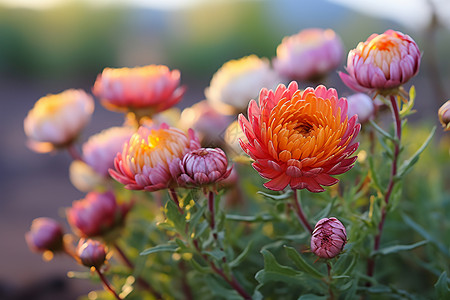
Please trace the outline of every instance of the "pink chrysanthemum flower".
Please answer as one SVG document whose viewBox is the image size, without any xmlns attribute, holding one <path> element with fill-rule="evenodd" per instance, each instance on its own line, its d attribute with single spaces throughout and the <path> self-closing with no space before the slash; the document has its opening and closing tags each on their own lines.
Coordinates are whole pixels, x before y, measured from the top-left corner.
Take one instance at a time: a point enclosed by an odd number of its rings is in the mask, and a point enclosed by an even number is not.
<svg viewBox="0 0 450 300">
<path fill-rule="evenodd" d="M 227 178 L 230 174 L 232 169 L 228 167 L 228 159 L 224 152 L 219 148 L 211 149 L 213 148 L 201 148 L 187 153 L 183 158 L 178 165 L 179 169 L 176 173 L 177 182 L 180 186 L 189 187 L 200 187 L 208 185 L 213 185 Z"/>
<path fill-rule="evenodd" d="M 131 136 L 135 131 L 135 130 L 129 127 L 112 127 L 90 137 L 86 143 L 84 143 L 82 148 L 83 152 L 83 160 L 94 170 L 99 174 L 107 177 L 109 169 L 114 167 L 114 159 L 117 153 L 121 151 L 124 143 L 129 140 Z"/>
<path fill-rule="evenodd" d="M 67 218 L 68 222 L 81 237 L 89 237 L 102 236 L 109 233 L 116 228 L 122 225 L 132 205 L 133 204 L 118 204 L 116 200 L 115 195 L 111 192 L 100 193 L 96 192 L 89 192 L 84 199 L 78 200 L 73 202 L 72 207 L 67 210 Z"/>
<path fill-rule="evenodd" d="M 178 162 L 187 152 L 200 148 L 199 140 L 195 135 L 193 130 L 189 130 L 187 134 L 178 129 L 170 127 L 163 123 L 159 128 L 153 129 L 141 126 L 137 132 L 124 145 L 122 153 L 118 153 L 114 162 L 116 170 L 110 169 L 110 175 L 115 179 L 125 185 L 125 188 L 133 190 L 144 190 L 153 191 L 168 188 L 174 184 L 171 173 L 172 168 L 175 160 Z"/>
<path fill-rule="evenodd" d="M 312 234 L 311 241 L 311 251 L 319 257 L 329 259 L 334 257 L 341 253 L 347 241 L 347 237 L 346 230 L 344 226 L 337 218 L 332 217 L 330 218 L 324 218 L 318 221 L 316 225 Z"/>
<path fill-rule="evenodd" d="M 309 88 L 303 91 L 298 90 L 297 82 L 292 81 L 287 89 L 283 84 L 274 91 L 265 89 L 261 90 L 258 103 L 253 99 L 250 103 L 248 109 L 248 120 L 241 114 L 239 118 L 240 125 L 248 141 L 240 140 L 241 147 L 254 161 L 253 166 L 263 177 L 271 180 L 263 185 L 272 190 L 282 190 L 289 185 L 293 189 L 307 189 L 312 192 L 321 192 L 325 190 L 322 186 L 331 186 L 339 181 L 331 176 L 341 174 L 352 168 L 357 157 L 350 157 L 356 150 L 359 144 L 354 141 L 360 129 L 360 124 L 356 124 L 357 116 L 347 118 L 347 102 L 345 98 L 338 98 L 336 90 L 320 86 L 315 89 Z"/>
<path fill-rule="evenodd" d="M 450 100 L 449 100 L 446 102 L 439 108 L 438 113 L 438 117 L 441 124 L 444 129 L 444 131 L 450 131 Z"/>
<path fill-rule="evenodd" d="M 336 69 L 340 64 L 343 59 L 344 53 L 344 48 L 341 39 L 333 30 L 329 29 L 310 28 L 301 31 L 294 35 L 283 38 L 282 42 L 277 48 L 277 56 L 273 60 L 274 69 L 281 75 L 289 79 L 302 80 L 314 80 L 319 79 L 331 71 Z"/>
<path fill-rule="evenodd" d="M 417 44 L 410 36 L 397 31 L 387 30 L 384 34 L 373 34 L 364 42 L 360 42 L 357 47 L 349 52 L 346 69 L 348 74 L 340 72 L 339 74 L 343 82 L 355 91 L 364 92 L 378 92 L 384 94 L 391 94 L 392 90 L 396 89 L 405 83 L 410 79 L 417 74 L 420 64 L 421 54 Z"/>
<path fill-rule="evenodd" d="M 108 109 L 115 111 L 131 111 L 141 116 L 146 115 L 150 116 L 156 113 L 161 112 L 173 106 L 179 102 L 184 94 L 185 88 L 179 86 L 180 82 L 180 72 L 177 70 L 169 70 L 168 66 L 160 65 L 148 65 L 148 66 L 129 68 L 105 68 L 102 73 L 98 76 L 93 88 L 94 95 L 100 98 L 102 104 Z"/>
<path fill-rule="evenodd" d="M 26 134 L 29 139 L 30 148 L 39 152 L 47 152 L 59 147 L 64 147 L 71 143 L 80 133 L 89 121 L 94 110 L 94 103 L 93 98 L 82 90 L 69 89 L 61 93 L 47 96 L 40 98 L 29 112 L 24 121 L 24 129 Z"/>
</svg>

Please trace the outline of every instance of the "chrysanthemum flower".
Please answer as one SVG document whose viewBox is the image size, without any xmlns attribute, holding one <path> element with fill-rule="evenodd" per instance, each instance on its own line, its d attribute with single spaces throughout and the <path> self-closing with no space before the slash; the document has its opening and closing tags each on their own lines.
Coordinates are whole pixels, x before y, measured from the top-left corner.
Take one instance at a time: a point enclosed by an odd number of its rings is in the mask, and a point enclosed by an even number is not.
<svg viewBox="0 0 450 300">
<path fill-rule="evenodd" d="M 117 227 L 122 225 L 132 205 L 132 204 L 125 203 L 119 204 L 116 200 L 115 195 L 111 192 L 100 193 L 96 192 L 89 192 L 84 199 L 78 200 L 73 202 L 72 207 L 67 210 L 67 218 L 68 222 L 81 237 L 89 237 L 102 236 L 109 233 Z"/>
<path fill-rule="evenodd" d="M 348 74 L 340 72 L 339 74 L 343 82 L 352 89 L 361 92 L 373 92 L 377 91 L 383 94 L 389 94 L 395 89 L 402 85 L 418 73 L 420 64 L 421 54 L 417 44 L 410 36 L 397 31 L 387 30 L 384 34 L 373 34 L 364 42 L 360 42 L 357 47 L 349 52 L 346 69 Z"/>
<path fill-rule="evenodd" d="M 214 185 L 225 179 L 230 175 L 232 168 L 228 168 L 228 159 L 224 152 L 219 148 L 201 148 L 187 153 L 180 162 L 178 166 L 179 168 L 176 174 L 177 181 L 180 186 L 189 187 L 202 187 L 208 185 Z"/>
<path fill-rule="evenodd" d="M 135 130 L 129 127 L 112 127 L 90 137 L 86 143 L 84 143 L 82 148 L 83 154 L 83 160 L 93 169 L 99 174 L 107 177 L 109 169 L 114 167 L 114 159 L 117 153 L 121 151 L 124 143 L 129 140 L 131 136 L 135 131 Z"/>
<path fill-rule="evenodd" d="M 173 106 L 179 102 L 184 94 L 185 88 L 179 86 L 180 82 L 180 72 L 177 70 L 169 70 L 168 66 L 160 65 L 148 65 L 148 66 L 129 68 L 105 68 L 102 73 L 98 76 L 93 88 L 94 95 L 100 98 L 102 104 L 108 109 L 122 112 L 127 111 L 131 111 L 141 116 L 147 115 L 150 116 L 154 114 L 165 110 Z"/>
<path fill-rule="evenodd" d="M 80 160 L 73 160 L 70 165 L 69 170 L 69 176 L 70 180 L 74 187 L 83 192 L 88 192 L 107 187 L 110 182 L 110 177 L 105 177 L 96 172 L 91 166 Z"/>
<path fill-rule="evenodd" d="M 277 56 L 273 60 L 274 69 L 281 75 L 289 79 L 302 80 L 315 80 L 320 78 L 329 72 L 336 69 L 340 64 L 344 55 L 344 48 L 340 37 L 331 29 L 308 28 L 294 35 L 283 38 L 282 42 L 277 48 Z"/>
<path fill-rule="evenodd" d="M 360 129 L 360 124 L 356 124 L 357 116 L 347 118 L 347 102 L 345 98 L 338 98 L 336 90 L 320 86 L 315 89 L 309 88 L 303 91 L 298 90 L 298 85 L 293 80 L 287 88 L 282 84 L 274 91 L 265 89 L 261 90 L 258 104 L 254 99 L 250 102 L 248 110 L 248 120 L 241 114 L 239 118 L 240 125 L 249 142 L 240 140 L 241 147 L 254 161 L 253 166 L 263 177 L 271 180 L 263 185 L 267 188 L 278 191 L 283 189 L 289 185 L 293 189 L 307 189 L 312 192 L 320 192 L 325 190 L 322 186 L 331 186 L 339 181 L 331 176 L 341 174 L 352 168 L 357 157 L 350 157 L 356 150 L 359 144 L 354 141 Z"/>
<path fill-rule="evenodd" d="M 330 218 L 324 218 L 318 221 L 316 225 L 312 234 L 311 241 L 311 251 L 319 257 L 329 259 L 334 257 L 341 253 L 347 241 L 347 237 L 346 230 L 344 226 L 337 218 L 332 217 Z"/>
<path fill-rule="evenodd" d="M 268 59 L 260 58 L 255 55 L 251 55 L 235 60 L 231 60 L 227 62 L 214 74 L 209 87 L 205 89 L 205 94 L 207 99 L 215 109 L 222 113 L 233 114 L 237 112 L 244 112 L 251 99 L 257 96 L 260 89 L 264 87 L 275 88 L 282 80 L 276 72 L 271 68 Z"/>
<path fill-rule="evenodd" d="M 187 135 L 179 129 L 173 128 L 163 123 L 159 128 L 153 129 L 141 126 L 137 132 L 124 145 L 122 153 L 118 153 L 114 162 L 116 170 L 110 169 L 110 175 L 115 179 L 125 185 L 125 189 L 138 190 L 144 189 L 149 191 L 153 191 L 167 188 L 174 184 L 171 173 L 172 164 L 176 159 L 180 160 L 188 152 L 200 148 L 199 142 L 193 131 L 189 130 Z"/>
<path fill-rule="evenodd" d="M 52 150 L 56 147 L 62 147 L 69 144 L 79 135 L 81 131 L 89 121 L 94 110 L 94 103 L 93 98 L 82 90 L 69 89 L 61 93 L 53 95 L 48 95 L 39 99 L 30 111 L 24 121 L 24 129 L 30 143 L 31 148 L 39 152 L 47 152 Z"/>
</svg>

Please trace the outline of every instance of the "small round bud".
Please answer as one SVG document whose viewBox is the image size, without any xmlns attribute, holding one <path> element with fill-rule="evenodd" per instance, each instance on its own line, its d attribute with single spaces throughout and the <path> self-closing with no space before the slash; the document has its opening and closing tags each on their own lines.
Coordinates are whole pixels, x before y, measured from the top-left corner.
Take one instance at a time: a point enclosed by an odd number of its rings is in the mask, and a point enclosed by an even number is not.
<svg viewBox="0 0 450 300">
<path fill-rule="evenodd" d="M 199 187 L 217 183 L 229 176 L 231 172 L 231 168 L 228 168 L 228 160 L 224 152 L 219 148 L 211 149 L 213 148 L 200 148 L 200 149 L 189 152 L 183 158 L 179 165 L 178 173 L 176 177 L 177 181 L 180 186 L 194 186 Z"/>
<path fill-rule="evenodd" d="M 450 131 L 450 100 L 449 100 L 446 102 L 439 108 L 438 113 L 439 120 L 443 127 L 444 127 L 444 131 Z"/>
<path fill-rule="evenodd" d="M 41 217 L 34 219 L 31 226 L 30 231 L 26 233 L 25 237 L 29 248 L 33 251 L 39 252 L 50 251 L 55 252 L 63 250 L 63 230 L 60 224 L 56 221 L 50 218 Z"/>
<path fill-rule="evenodd" d="M 81 239 L 77 247 L 77 254 L 82 264 L 87 267 L 94 267 L 98 269 L 104 264 L 106 257 L 106 250 L 104 245 L 98 241 L 89 239 L 85 240 L 86 239 Z"/>
<path fill-rule="evenodd" d="M 324 218 L 318 221 L 316 225 L 312 234 L 311 241 L 311 251 L 319 257 L 328 259 L 337 256 L 343 249 L 346 243 L 347 239 L 346 231 L 344 226 L 337 218 L 331 217 L 333 218 Z"/>
</svg>

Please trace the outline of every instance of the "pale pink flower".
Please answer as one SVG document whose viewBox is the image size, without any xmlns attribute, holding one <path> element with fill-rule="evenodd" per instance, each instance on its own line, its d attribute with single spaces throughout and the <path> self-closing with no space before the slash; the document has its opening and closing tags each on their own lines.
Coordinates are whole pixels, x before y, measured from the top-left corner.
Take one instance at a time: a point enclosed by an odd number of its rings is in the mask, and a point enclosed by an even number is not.
<svg viewBox="0 0 450 300">
<path fill-rule="evenodd" d="M 175 172 L 178 184 L 185 187 L 200 187 L 215 184 L 227 178 L 231 172 L 231 168 L 228 168 L 228 160 L 224 152 L 219 148 L 211 149 L 213 148 L 201 148 L 187 153 L 179 163 L 179 170 Z"/>
<path fill-rule="evenodd" d="M 98 192 L 89 192 L 84 199 L 78 200 L 73 202 L 72 207 L 67 210 L 67 221 L 78 234 L 83 237 L 88 237 L 103 236 L 109 233 L 113 230 L 123 225 L 123 224 L 132 204 L 124 203 L 118 204 L 115 195 L 111 192 L 100 193 Z"/>
<path fill-rule="evenodd" d="M 125 142 L 128 141 L 131 136 L 135 131 L 133 128 L 127 127 L 112 127 L 90 137 L 86 143 L 84 143 L 82 148 L 83 154 L 83 160 L 93 169 L 99 174 L 103 176 L 108 176 L 108 170 L 114 167 L 114 159 L 117 153 L 121 151 Z"/>
<path fill-rule="evenodd" d="M 382 34 L 373 34 L 364 42 L 360 42 L 355 49 L 351 50 L 348 55 L 346 70 L 348 74 L 340 72 L 339 74 L 342 80 L 347 86 L 356 91 L 363 92 L 378 92 L 384 94 L 390 94 L 394 90 L 401 86 L 418 73 L 420 64 L 421 54 L 417 44 L 410 36 L 397 31 L 388 30 Z"/>
<path fill-rule="evenodd" d="M 105 263 L 106 257 L 106 249 L 105 245 L 98 241 L 90 239 L 80 239 L 76 251 L 78 257 L 79 257 L 81 264 L 87 267 L 94 267 L 98 269 Z"/>
<path fill-rule="evenodd" d="M 358 120 L 360 123 L 364 123 L 368 121 L 373 115 L 375 111 L 375 107 L 374 102 L 371 97 L 366 94 L 362 93 L 357 93 L 347 97 L 348 109 L 347 113 L 349 118 L 354 115 L 358 115 Z"/>
<path fill-rule="evenodd" d="M 282 42 L 277 48 L 277 56 L 273 60 L 274 69 L 281 75 L 289 79 L 302 80 L 308 80 L 313 81 L 319 79 L 338 67 L 343 59 L 344 53 L 344 48 L 341 39 L 333 30 L 329 29 L 310 28 L 301 31 L 294 35 L 283 38 Z"/>
<path fill-rule="evenodd" d="M 168 66 L 160 65 L 148 65 L 148 66 L 129 68 L 105 68 L 97 78 L 93 88 L 94 95 L 100 98 L 102 104 L 108 109 L 116 111 L 131 111 L 141 115 L 146 115 L 150 116 L 163 111 L 173 106 L 179 102 L 184 94 L 185 88 L 179 86 L 180 82 L 180 72 L 177 70 L 169 70 Z"/>
<path fill-rule="evenodd" d="M 251 55 L 235 60 L 231 60 L 227 62 L 214 74 L 209 86 L 205 91 L 205 95 L 208 101 L 210 101 L 211 105 L 221 113 L 232 114 L 245 111 L 249 101 L 257 96 L 261 88 L 266 87 L 271 88 L 275 88 L 282 80 L 279 76 L 270 66 L 269 60 L 264 58 L 260 58 L 255 55 Z"/>
<path fill-rule="evenodd" d="M 198 135 L 203 145 L 208 147 L 221 145 L 224 142 L 220 135 L 224 132 L 231 121 L 231 117 L 220 113 L 214 109 L 209 101 L 203 100 L 183 110 L 179 123 L 180 128 L 192 128 Z"/>
<path fill-rule="evenodd" d="M 336 256 L 341 253 L 347 241 L 347 236 L 346 231 L 344 225 L 337 219 L 333 217 L 329 218 L 324 218 L 318 221 L 316 225 L 312 234 L 311 241 L 311 251 L 319 257 L 328 259 Z"/>
<path fill-rule="evenodd" d="M 193 130 L 190 129 L 187 134 L 178 129 L 170 127 L 164 123 L 159 127 L 152 129 L 142 126 L 139 129 L 124 146 L 122 152 L 117 154 L 115 161 L 115 170 L 110 169 L 110 175 L 119 182 L 125 185 L 125 188 L 133 190 L 144 190 L 153 191 L 168 188 L 174 184 L 171 173 L 171 169 L 175 161 L 180 161 L 187 152 L 200 148 L 199 140 L 195 135 Z"/>
<path fill-rule="evenodd" d="M 94 170 L 88 165 L 84 162 L 80 160 L 73 160 L 69 167 L 69 176 L 70 180 L 74 187 L 83 192 L 89 192 L 94 190 L 103 188 L 107 187 L 109 182 L 111 178 L 101 175 Z"/>
<path fill-rule="evenodd" d="M 61 93 L 53 95 L 48 95 L 39 99 L 28 113 L 24 121 L 24 129 L 30 143 L 30 147 L 34 150 L 41 152 L 46 152 L 52 150 L 56 147 L 62 147 L 71 143 L 80 133 L 85 126 L 89 121 L 94 110 L 94 103 L 93 98 L 82 90 L 69 89 Z"/>
<path fill-rule="evenodd" d="M 62 227 L 59 222 L 53 219 L 49 218 L 41 217 L 33 220 L 30 230 L 26 233 L 25 237 L 29 248 L 33 251 L 39 252 L 50 251 L 54 252 L 63 250 L 63 231 Z"/>
</svg>

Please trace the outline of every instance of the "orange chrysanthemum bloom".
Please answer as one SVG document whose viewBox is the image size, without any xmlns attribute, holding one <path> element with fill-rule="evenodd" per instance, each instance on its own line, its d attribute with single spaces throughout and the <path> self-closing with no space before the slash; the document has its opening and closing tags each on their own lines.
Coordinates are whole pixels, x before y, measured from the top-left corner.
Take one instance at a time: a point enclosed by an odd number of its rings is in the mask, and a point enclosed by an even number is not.
<svg viewBox="0 0 450 300">
<path fill-rule="evenodd" d="M 123 147 L 123 151 L 117 155 L 114 161 L 115 170 L 109 168 L 109 172 L 112 177 L 124 185 L 126 189 L 154 191 L 171 187 L 174 183 L 172 176 L 172 171 L 187 152 L 200 148 L 199 141 L 191 128 L 187 134 L 176 128 L 169 127 L 165 122 L 158 128 L 149 128 L 142 126 L 137 131 Z"/>
<path fill-rule="evenodd" d="M 289 185 L 293 189 L 307 189 L 312 192 L 321 192 L 325 190 L 322 186 L 331 186 L 339 181 L 331 176 L 341 174 L 352 168 L 357 156 L 349 157 L 355 152 L 360 144 L 354 141 L 360 129 L 356 115 L 348 119 L 347 114 L 347 102 L 345 98 L 339 98 L 335 89 L 328 89 L 323 86 L 319 86 L 315 89 L 309 88 L 303 91 L 298 90 L 298 85 L 293 80 L 287 88 L 283 85 L 279 85 L 275 91 L 265 89 L 261 90 L 258 103 L 252 99 L 248 108 L 248 120 L 241 114 L 239 118 L 240 125 L 249 141 L 240 140 L 241 147 L 254 161 L 253 166 L 263 177 L 271 180 L 263 185 L 272 190 L 282 190 Z"/>
</svg>

